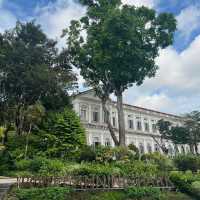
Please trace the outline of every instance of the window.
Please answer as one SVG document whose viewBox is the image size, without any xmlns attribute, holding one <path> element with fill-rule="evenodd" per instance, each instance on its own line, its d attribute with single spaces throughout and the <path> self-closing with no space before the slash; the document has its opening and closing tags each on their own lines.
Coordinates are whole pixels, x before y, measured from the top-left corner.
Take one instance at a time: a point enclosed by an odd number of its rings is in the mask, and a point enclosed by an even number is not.
<svg viewBox="0 0 200 200">
<path fill-rule="evenodd" d="M 148 119 L 144 119 L 144 123 L 145 131 L 148 132 L 149 132 L 149 124 L 147 120 Z"/>
<path fill-rule="evenodd" d="M 154 146 L 154 150 L 155 152 L 159 152 L 159 148 L 158 144 L 155 144 Z"/>
<path fill-rule="evenodd" d="M 111 143 L 109 138 L 106 138 L 105 141 L 105 146 L 109 146 L 107 147 L 111 146 Z"/>
<path fill-rule="evenodd" d="M 112 119 L 113 126 L 115 127 L 116 125 L 116 118 L 114 116 Z"/>
<path fill-rule="evenodd" d="M 112 112 L 112 124 L 115 128 L 116 126 L 116 113 L 114 112 Z"/>
<path fill-rule="evenodd" d="M 97 111 L 93 111 L 93 120 L 94 122 L 98 122 L 99 120 L 99 113 Z"/>
<path fill-rule="evenodd" d="M 99 122 L 99 117 L 100 119 L 99 114 L 99 108 L 97 107 L 92 107 L 92 121 L 95 122 Z"/>
<path fill-rule="evenodd" d="M 181 153 L 184 154 L 185 154 L 185 150 L 183 146 L 181 146 Z"/>
<path fill-rule="evenodd" d="M 141 119 L 139 117 L 137 120 L 137 130 L 142 130 L 142 128 Z"/>
<path fill-rule="evenodd" d="M 147 149 L 148 153 L 152 153 L 152 147 L 150 143 L 147 144 Z"/>
<path fill-rule="evenodd" d="M 152 121 L 152 132 L 155 133 L 157 132 L 157 128 L 156 125 L 154 121 Z"/>
<path fill-rule="evenodd" d="M 80 116 L 81 120 L 87 120 L 87 107 L 85 106 L 81 106 Z"/>
<path fill-rule="evenodd" d="M 140 154 L 144 154 L 144 146 L 141 142 L 139 145 L 139 150 Z"/>
<path fill-rule="evenodd" d="M 132 119 L 128 119 L 128 127 L 129 129 L 133 129 L 134 128 L 133 124 L 133 120 Z"/>
<path fill-rule="evenodd" d="M 99 137 L 93 137 L 93 142 L 92 143 L 94 147 L 97 147 L 101 145 Z"/>
<path fill-rule="evenodd" d="M 168 150 L 168 154 L 171 156 L 173 156 L 174 152 L 173 147 L 170 145 L 169 144 Z"/>
</svg>

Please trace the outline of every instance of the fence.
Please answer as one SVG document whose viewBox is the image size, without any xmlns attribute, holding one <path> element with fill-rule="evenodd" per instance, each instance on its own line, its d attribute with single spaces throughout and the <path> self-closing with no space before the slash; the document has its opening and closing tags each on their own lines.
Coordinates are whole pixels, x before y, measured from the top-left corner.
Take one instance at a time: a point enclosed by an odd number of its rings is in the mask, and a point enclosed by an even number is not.
<svg viewBox="0 0 200 200">
<path fill-rule="evenodd" d="M 88 189 L 121 189 L 126 188 L 132 186 L 148 186 L 155 187 L 164 188 L 168 189 L 173 188 L 173 184 L 170 182 L 169 178 L 164 176 L 162 177 L 150 177 L 146 178 L 140 177 L 136 177 L 114 176 L 75 176 L 53 177 L 38 177 L 32 176 L 30 177 L 18 177 L 17 180 L 17 184 L 18 188 L 23 187 L 21 188 L 38 187 L 60 186 L 65 186 L 72 187 L 75 189 L 83 190 Z"/>
</svg>

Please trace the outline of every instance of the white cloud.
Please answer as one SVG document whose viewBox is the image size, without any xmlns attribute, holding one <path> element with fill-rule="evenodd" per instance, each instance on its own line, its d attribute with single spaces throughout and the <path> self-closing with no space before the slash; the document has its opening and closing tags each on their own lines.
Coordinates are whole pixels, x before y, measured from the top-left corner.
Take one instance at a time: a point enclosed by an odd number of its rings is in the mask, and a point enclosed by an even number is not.
<svg viewBox="0 0 200 200">
<path fill-rule="evenodd" d="M 3 0 L 0 0 L 0 32 L 4 32 L 4 31 L 13 27 L 14 27 L 17 20 L 15 16 L 9 11 L 3 8 Z"/>
<path fill-rule="evenodd" d="M 72 0 L 57 0 L 56 2 L 52 3 L 50 3 L 46 6 L 41 8 L 39 4 L 35 11 L 35 15 L 37 16 L 37 22 L 41 24 L 43 29 L 47 33 L 49 37 L 58 39 L 59 41 L 63 29 L 68 27 L 72 19 L 78 19 L 82 16 L 83 16 L 85 12 L 85 8 L 81 5 L 77 3 L 76 3 Z M 63 46 L 64 42 L 62 39 L 60 42 L 60 46 Z"/>
<path fill-rule="evenodd" d="M 135 105 L 150 109 L 157 110 L 163 110 L 171 108 L 171 107 L 175 105 L 174 104 L 169 97 L 162 93 L 163 94 L 157 94 L 150 96 L 142 96 L 138 97 L 136 101 L 135 100 Z"/>
<path fill-rule="evenodd" d="M 190 45 L 189 47 L 180 53 L 178 53 L 172 46 L 166 49 L 161 51 L 160 55 L 156 61 L 160 68 L 155 78 L 145 80 L 143 85 L 139 87 L 134 87 L 129 89 L 125 94 L 125 101 L 146 107 L 150 106 L 151 108 L 155 108 L 162 111 L 176 113 L 182 113 L 187 112 L 200 107 L 200 93 L 198 93 L 199 89 L 200 81 L 200 61 L 199 57 L 200 53 L 200 35 L 195 38 L 195 39 Z"/>
<path fill-rule="evenodd" d="M 200 7 L 198 6 L 192 5 L 188 7 L 187 7 L 181 11 L 179 15 L 177 17 L 178 27 L 177 27 L 181 37 L 182 37 L 187 41 L 192 32 L 199 28 L 200 26 Z"/>
<path fill-rule="evenodd" d="M 122 3 L 125 4 L 134 5 L 138 7 L 141 6 L 145 6 L 150 7 L 152 7 L 150 8 L 155 7 L 156 3 L 156 0 L 122 0 Z"/>
</svg>

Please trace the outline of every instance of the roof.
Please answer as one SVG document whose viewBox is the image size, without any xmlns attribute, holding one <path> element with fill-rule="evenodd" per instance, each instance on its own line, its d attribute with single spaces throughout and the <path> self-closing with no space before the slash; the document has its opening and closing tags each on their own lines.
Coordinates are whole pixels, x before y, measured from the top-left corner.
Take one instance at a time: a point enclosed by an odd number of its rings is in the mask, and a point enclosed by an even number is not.
<svg viewBox="0 0 200 200">
<path fill-rule="evenodd" d="M 141 109 L 142 110 L 156 113 L 170 116 L 178 118 L 180 118 L 182 117 L 174 114 L 164 112 L 156 111 L 158 110 L 148 109 L 143 107 L 131 105 L 132 104 L 123 103 L 123 105 L 132 107 L 137 109 Z M 87 94 L 89 92 L 93 91 L 93 89 L 91 89 L 81 92 L 77 93 L 79 94 L 73 95 L 75 96 L 84 95 L 82 94 Z M 112 100 L 110 100 L 114 103 L 118 103 L 116 101 Z"/>
</svg>

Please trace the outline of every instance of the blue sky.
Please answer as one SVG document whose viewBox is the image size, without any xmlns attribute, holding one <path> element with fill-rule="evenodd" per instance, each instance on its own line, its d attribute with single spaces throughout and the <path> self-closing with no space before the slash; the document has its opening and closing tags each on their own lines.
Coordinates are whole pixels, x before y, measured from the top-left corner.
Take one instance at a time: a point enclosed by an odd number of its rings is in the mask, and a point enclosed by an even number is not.
<svg viewBox="0 0 200 200">
<path fill-rule="evenodd" d="M 200 95 L 199 90 L 200 78 L 200 59 L 198 59 L 200 54 L 200 0 L 123 0 L 123 3 L 133 4 L 137 6 L 145 5 L 153 8 L 157 10 L 157 12 L 172 12 L 176 17 L 178 24 L 175 36 L 174 44 L 166 49 L 160 52 L 160 56 L 156 60 L 157 63 L 160 69 L 154 79 L 147 79 L 141 87 L 133 87 L 126 91 L 124 97 L 126 102 L 149 108 L 160 110 L 165 112 L 176 113 L 185 113 L 196 109 L 200 109 Z M 64 46 L 64 41 L 60 39 L 62 29 L 67 27 L 72 19 L 77 19 L 85 14 L 85 8 L 78 4 L 76 0 L 0 0 L 0 32 L 13 27 L 15 24 L 16 20 L 27 21 L 34 19 L 40 24 L 49 37 L 57 39 L 59 42 L 59 46 Z M 80 76 L 80 85 L 83 81 Z"/>
</svg>

